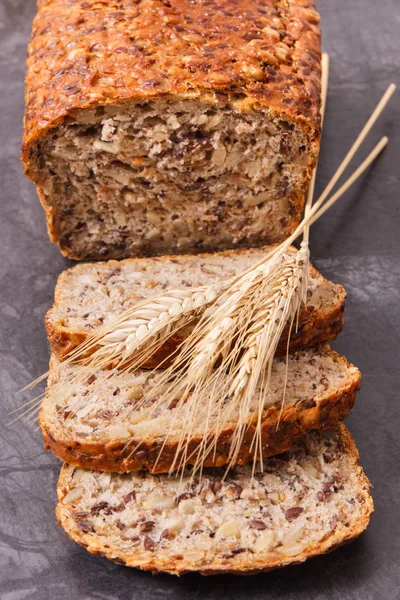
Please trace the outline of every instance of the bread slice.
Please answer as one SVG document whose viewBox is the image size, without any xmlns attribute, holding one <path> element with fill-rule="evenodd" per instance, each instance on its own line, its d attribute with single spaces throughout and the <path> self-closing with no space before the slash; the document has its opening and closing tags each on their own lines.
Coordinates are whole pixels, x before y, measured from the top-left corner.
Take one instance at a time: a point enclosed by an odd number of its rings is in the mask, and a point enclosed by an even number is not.
<svg viewBox="0 0 400 600">
<path fill-rule="evenodd" d="M 61 359 L 97 328 L 139 301 L 161 293 L 167 289 L 193 287 L 212 284 L 243 272 L 266 253 L 270 247 L 260 249 L 228 251 L 211 254 L 163 257 L 159 258 L 135 259 L 78 265 L 62 273 L 56 286 L 54 307 L 46 315 L 46 327 L 52 351 Z M 298 332 L 292 331 L 291 340 L 291 350 L 333 339 L 338 335 L 343 326 L 343 315 L 346 294 L 344 288 L 327 280 L 315 269 L 311 267 L 307 306 L 301 311 Z M 153 366 L 166 357 L 187 334 L 190 329 L 184 328 L 165 345 L 153 360 Z M 280 350 L 286 352 L 287 331 L 283 335 Z"/>
<path fill-rule="evenodd" d="M 195 571 L 205 574 L 230 573 L 252 573 L 300 563 L 311 557 L 328 552 L 356 538 L 368 525 L 373 508 L 369 482 L 358 462 L 359 457 L 354 441 L 343 424 L 333 431 L 311 433 L 288 453 L 266 460 L 263 473 L 257 473 L 252 481 L 250 466 L 237 467 L 222 481 L 224 471 L 220 469 L 205 470 L 201 480 L 175 479 L 164 475 L 150 476 L 141 472 L 124 475 L 79 469 L 64 464 L 58 485 L 57 519 L 70 538 L 86 548 L 90 552 L 131 567 L 174 574 Z"/>
<path fill-rule="evenodd" d="M 220 0 L 213 4 L 184 0 L 131 0 L 123 2 L 72 2 L 61 0 L 39 2 L 28 52 L 25 125 L 22 157 L 27 175 L 35 182 L 46 213 L 50 236 L 71 259 L 103 259 L 249 246 L 286 239 L 300 221 L 306 190 L 318 155 L 320 138 L 320 42 L 319 17 L 311 0 L 234 0 Z"/>
<path fill-rule="evenodd" d="M 156 414 L 152 413 L 150 399 L 138 409 L 134 410 L 138 400 L 148 394 L 161 372 L 137 371 L 133 374 L 119 373 L 110 380 L 108 371 L 100 371 L 84 385 L 69 384 L 68 394 L 57 384 L 67 373 L 72 374 L 76 367 L 65 367 L 50 377 L 46 396 L 42 404 L 39 421 L 43 433 L 46 449 L 50 449 L 62 460 L 76 466 L 121 472 L 147 469 L 153 472 L 167 472 L 173 463 L 183 423 L 177 408 L 167 406 Z M 262 421 L 263 455 L 270 456 L 286 450 L 300 437 L 312 429 L 330 428 L 349 415 L 360 383 L 360 372 L 326 344 L 290 355 L 288 362 L 288 374 L 285 404 L 281 415 L 281 407 L 286 369 L 286 358 L 275 358 L 269 391 L 266 398 Z M 227 463 L 232 436 L 236 423 L 232 421 L 219 436 L 215 454 L 208 454 L 204 464 L 208 466 L 221 466 Z M 193 465 L 197 459 L 201 443 L 210 432 L 200 417 L 188 440 L 189 452 L 185 460 Z M 247 429 L 237 462 L 244 464 L 253 457 L 250 447 L 254 432 L 254 424 Z M 254 397 L 254 407 L 258 407 L 258 398 Z"/>
</svg>

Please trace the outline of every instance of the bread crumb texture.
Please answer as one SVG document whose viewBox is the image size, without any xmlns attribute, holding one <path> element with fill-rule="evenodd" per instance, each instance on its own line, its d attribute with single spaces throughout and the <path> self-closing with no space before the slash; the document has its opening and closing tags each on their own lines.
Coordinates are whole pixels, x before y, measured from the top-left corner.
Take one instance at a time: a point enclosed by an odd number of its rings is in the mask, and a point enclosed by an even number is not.
<svg viewBox="0 0 400 600">
<path fill-rule="evenodd" d="M 312 433 L 286 453 L 265 460 L 263 472 L 252 475 L 252 466 L 237 466 L 224 478 L 224 470 L 206 469 L 202 477 L 191 480 L 188 473 L 181 480 L 162 475 L 150 476 L 141 472 L 122 475 L 78 469 L 65 465 L 62 470 L 58 487 L 59 504 L 57 508 L 58 519 L 70 537 L 94 553 L 101 554 L 130 566 L 179 574 L 184 571 L 219 572 L 239 572 L 265 570 L 291 563 L 301 562 L 310 556 L 327 551 L 357 536 L 367 526 L 373 507 L 369 492 L 369 483 L 358 463 L 358 455 L 353 441 L 343 425 L 334 431 Z"/>
</svg>

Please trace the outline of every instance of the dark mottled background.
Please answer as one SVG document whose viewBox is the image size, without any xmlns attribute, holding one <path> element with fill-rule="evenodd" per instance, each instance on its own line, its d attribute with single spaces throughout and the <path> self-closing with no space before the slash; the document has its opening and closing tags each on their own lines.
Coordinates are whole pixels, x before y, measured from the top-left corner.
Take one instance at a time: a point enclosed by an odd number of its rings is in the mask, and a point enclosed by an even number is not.
<svg viewBox="0 0 400 600">
<path fill-rule="evenodd" d="M 369 172 L 312 231 L 312 258 L 325 275 L 344 284 L 348 292 L 345 330 L 334 346 L 363 370 L 363 386 L 348 424 L 358 444 L 364 468 L 372 481 L 376 510 L 367 532 L 357 542 L 308 563 L 269 574 L 244 578 L 220 576 L 214 578 L 157 576 L 120 567 L 94 557 L 69 541 L 54 520 L 55 488 L 59 470 L 59 461 L 43 451 L 40 433 L 20 422 L 8 427 L 9 412 L 22 401 L 14 392 L 47 369 L 48 351 L 42 318 L 51 304 L 56 277 L 69 264 L 47 240 L 44 218 L 32 184 L 23 176 L 18 154 L 22 127 L 25 52 L 35 5 L 34 0 L 0 0 L 0 386 L 1 402 L 0 441 L 0 600 L 37 600 L 196 599 L 327 599 L 392 600 L 400 598 L 399 464 L 400 460 L 399 344 L 400 330 L 400 231 L 399 152 L 400 90 L 367 143 L 364 153 L 384 134 L 390 137 L 390 146 Z M 331 55 L 331 77 L 318 185 L 322 189 L 389 82 L 399 78 L 399 54 L 400 4 L 397 0 L 320 0 L 318 4 L 322 16 L 323 46 Z"/>
</svg>

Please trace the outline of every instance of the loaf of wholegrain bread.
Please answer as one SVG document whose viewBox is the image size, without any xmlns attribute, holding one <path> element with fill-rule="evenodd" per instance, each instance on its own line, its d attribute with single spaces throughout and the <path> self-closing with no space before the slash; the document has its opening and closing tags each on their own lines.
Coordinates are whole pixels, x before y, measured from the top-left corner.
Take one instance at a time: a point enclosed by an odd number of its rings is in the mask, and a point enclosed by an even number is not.
<svg viewBox="0 0 400 600">
<path fill-rule="evenodd" d="M 157 258 L 137 259 L 78 265 L 63 272 L 59 277 L 55 292 L 54 306 L 46 315 L 46 328 L 52 352 L 61 359 L 78 345 L 86 340 L 89 334 L 138 302 L 159 294 L 168 289 L 180 289 L 214 284 L 243 272 L 270 250 L 270 246 L 259 249 L 228 251 L 211 254 L 172 256 Z M 344 288 L 327 280 L 311 266 L 306 306 L 300 311 L 298 328 L 292 328 L 290 346 L 292 351 L 324 341 L 335 339 L 343 327 L 344 306 L 346 294 Z M 174 334 L 151 361 L 153 365 L 166 358 L 187 335 L 191 328 L 187 327 Z M 286 352 L 288 328 L 281 339 L 279 353 Z"/>
<path fill-rule="evenodd" d="M 83 385 L 69 379 L 76 372 L 77 366 L 64 366 L 50 374 L 46 396 L 42 404 L 39 419 L 46 447 L 62 460 L 75 466 L 121 472 L 145 469 L 155 472 L 166 472 L 183 460 L 187 464 L 194 464 L 200 459 L 205 466 L 221 466 L 229 463 L 229 453 L 236 424 L 234 415 L 223 431 L 218 433 L 215 448 L 203 455 L 202 442 L 212 437 L 217 421 L 217 414 L 208 415 L 208 420 L 199 406 L 198 418 L 187 438 L 187 452 L 180 448 L 178 462 L 174 463 L 185 418 L 177 407 L 166 404 L 157 406 L 157 411 L 152 411 L 152 404 L 159 400 L 150 393 L 162 372 L 143 370 L 132 373 L 118 372 L 111 379 L 109 371 L 98 371 Z M 286 450 L 309 430 L 332 427 L 350 414 L 360 383 L 360 372 L 330 348 L 328 344 L 322 345 L 290 355 L 286 370 L 286 358 L 276 358 L 273 364 L 269 389 L 266 395 L 261 422 L 263 456 L 270 456 Z M 246 431 L 236 462 L 243 464 L 253 459 L 254 455 L 251 445 L 257 423 L 253 418 Z M 259 397 L 255 396 L 252 410 L 258 410 Z M 286 373 L 287 377 L 284 407 L 281 412 Z M 204 396 L 204 408 L 208 405 L 208 398 Z"/>
<path fill-rule="evenodd" d="M 318 153 L 320 132 L 320 42 L 319 19 L 312 0 L 206 0 L 127 0 L 122 3 L 72 0 L 40 0 L 29 47 L 23 159 L 27 175 L 35 182 L 47 216 L 50 236 L 68 257 L 79 259 L 119 258 L 136 255 L 209 250 L 255 245 L 281 240 L 293 231 L 300 218 L 304 197 Z"/>
<path fill-rule="evenodd" d="M 311 433 L 287 454 L 265 460 L 264 473 L 257 473 L 252 480 L 250 466 L 237 467 L 223 480 L 224 471 L 219 469 L 205 470 L 201 480 L 179 479 L 135 473 L 122 475 L 79 469 L 66 465 L 62 468 L 58 486 L 57 519 L 70 538 L 82 545 L 90 552 L 126 565 L 156 572 L 163 571 L 175 574 L 191 571 L 207 574 L 231 572 L 246 573 L 269 570 L 291 564 L 296 564 L 316 555 L 328 552 L 357 537 L 368 525 L 374 507 L 369 491 L 370 484 L 358 462 L 358 452 L 348 430 L 342 425 L 334 431 Z"/>
</svg>

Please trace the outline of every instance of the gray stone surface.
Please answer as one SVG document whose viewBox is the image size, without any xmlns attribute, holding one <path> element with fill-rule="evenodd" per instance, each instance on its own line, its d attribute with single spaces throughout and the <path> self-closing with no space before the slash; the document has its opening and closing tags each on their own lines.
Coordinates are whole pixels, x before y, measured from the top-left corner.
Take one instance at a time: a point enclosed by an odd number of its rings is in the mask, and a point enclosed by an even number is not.
<svg viewBox="0 0 400 600">
<path fill-rule="evenodd" d="M 14 392 L 47 369 L 48 353 L 42 317 L 51 303 L 56 276 L 69 264 L 47 240 L 43 215 L 33 185 L 23 176 L 18 154 L 22 127 L 24 61 L 31 20 L 35 9 L 33 0 L 0 0 L 0 354 L 0 599 L 5 600 L 58 600 L 175 599 L 321 599 L 391 600 L 400 598 L 400 575 L 399 486 L 398 467 L 400 460 L 399 432 L 400 419 L 399 386 L 400 274 L 399 132 L 400 108 L 399 91 L 368 142 L 368 149 L 382 134 L 390 135 L 390 146 L 369 172 L 312 231 L 312 251 L 314 262 L 326 275 L 344 284 L 349 292 L 345 330 L 334 346 L 360 367 L 364 374 L 362 388 L 348 424 L 358 443 L 363 465 L 373 484 L 376 511 L 368 531 L 355 543 L 306 564 L 273 573 L 247 578 L 220 576 L 216 578 L 155 576 L 120 567 L 90 555 L 67 539 L 54 520 L 55 487 L 59 470 L 59 461 L 43 451 L 40 433 L 20 422 L 8 427 L 9 412 L 23 402 Z M 331 55 L 332 65 L 327 115 L 318 180 L 319 189 L 325 184 L 388 83 L 399 78 L 398 46 L 400 15 L 399 0 L 320 0 L 324 47 Z"/>
</svg>

